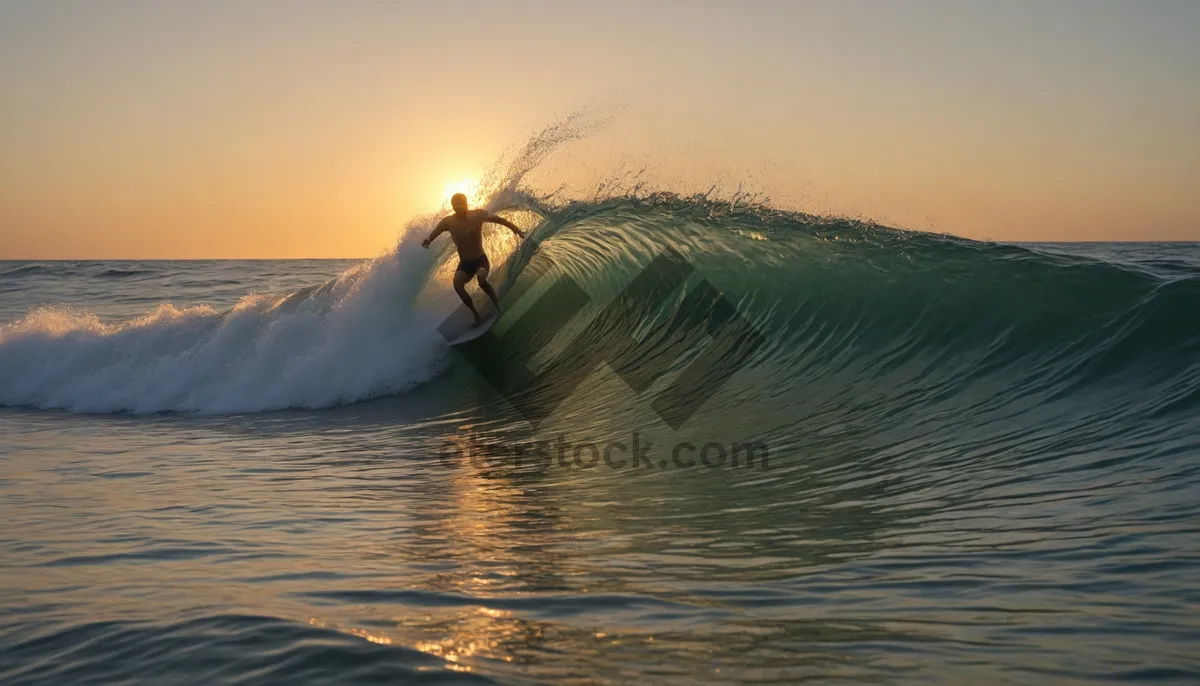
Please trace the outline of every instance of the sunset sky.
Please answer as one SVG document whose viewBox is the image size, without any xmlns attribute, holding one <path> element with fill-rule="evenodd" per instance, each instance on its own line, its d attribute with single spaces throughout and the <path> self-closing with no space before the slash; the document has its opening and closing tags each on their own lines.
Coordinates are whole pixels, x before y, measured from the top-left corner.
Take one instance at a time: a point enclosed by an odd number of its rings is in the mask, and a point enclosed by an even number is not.
<svg viewBox="0 0 1200 686">
<path fill-rule="evenodd" d="M 620 165 L 649 168 L 657 184 L 679 190 L 742 183 L 785 208 L 869 218 L 886 224 L 998 240 L 1200 240 L 1200 2 L 1021 1 L 780 2 L 487 2 L 2 0 L 0 15 L 0 258 L 369 257 L 387 249 L 410 217 L 439 207 L 449 184 L 478 175 L 499 156 L 571 111 L 590 108 L 611 122 L 587 140 L 561 150 L 545 180 L 589 186 Z"/>
</svg>

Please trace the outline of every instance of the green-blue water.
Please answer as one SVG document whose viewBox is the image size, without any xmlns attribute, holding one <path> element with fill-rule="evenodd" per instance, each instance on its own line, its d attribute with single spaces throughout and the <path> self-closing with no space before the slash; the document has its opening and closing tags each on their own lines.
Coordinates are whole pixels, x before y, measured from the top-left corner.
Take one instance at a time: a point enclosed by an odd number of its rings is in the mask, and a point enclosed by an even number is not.
<svg viewBox="0 0 1200 686">
<path fill-rule="evenodd" d="M 498 233 L 489 239 L 508 308 L 474 359 L 449 348 L 436 328 L 454 309 L 447 250 L 422 251 L 417 230 L 376 261 L 0 263 L 0 683 L 332 683 L 479 680 L 506 683 L 1002 682 L 1200 681 L 1200 317 L 1200 247 L 1179 244 L 1014 246 L 982 243 L 663 195 L 549 207 L 527 199 L 507 203 L 536 240 L 519 247 Z M 608 305 L 669 246 L 693 269 L 683 284 L 615 315 Z M 750 327 L 732 341 L 729 320 L 697 297 L 709 283 Z M 487 382 L 487 363 L 538 381 L 522 395 Z M 564 392 L 563 383 L 601 347 L 608 356 Z M 587 297 L 578 309 L 552 286 L 569 278 Z M 736 446 L 759 449 L 751 464 L 732 462 Z M 732 345 L 693 369 L 720 340 Z"/>
</svg>

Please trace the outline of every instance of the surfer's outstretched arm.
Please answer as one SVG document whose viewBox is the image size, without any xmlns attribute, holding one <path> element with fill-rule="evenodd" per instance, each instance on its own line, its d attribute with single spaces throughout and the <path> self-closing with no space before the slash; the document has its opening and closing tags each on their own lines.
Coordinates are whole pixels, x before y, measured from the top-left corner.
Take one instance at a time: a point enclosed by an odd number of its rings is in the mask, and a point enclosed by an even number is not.
<svg viewBox="0 0 1200 686">
<path fill-rule="evenodd" d="M 525 235 L 518 227 L 509 221 L 497 215 L 490 214 L 482 221 L 498 224 L 506 227 L 513 231 L 517 235 L 523 238 Z"/>
<path fill-rule="evenodd" d="M 437 238 L 442 233 L 446 230 L 445 220 L 442 219 L 428 237 L 422 242 L 422 247 L 428 248 L 431 242 Z"/>
</svg>

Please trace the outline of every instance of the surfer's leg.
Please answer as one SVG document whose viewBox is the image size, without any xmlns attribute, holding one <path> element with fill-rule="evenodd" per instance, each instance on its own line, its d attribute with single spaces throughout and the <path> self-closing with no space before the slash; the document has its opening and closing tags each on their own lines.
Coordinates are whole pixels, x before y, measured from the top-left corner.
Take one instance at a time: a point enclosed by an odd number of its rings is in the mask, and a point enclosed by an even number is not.
<svg viewBox="0 0 1200 686">
<path fill-rule="evenodd" d="M 480 315 L 476 309 L 470 296 L 466 291 L 465 284 L 470 280 L 471 275 L 462 269 L 455 272 L 453 283 L 454 288 L 463 302 L 469 309 L 472 313 L 474 318 L 472 328 L 479 325 L 481 321 Z"/>
<path fill-rule="evenodd" d="M 499 313 L 500 307 L 497 296 L 493 288 L 487 279 L 489 272 L 488 267 L 481 267 L 477 273 L 477 281 L 480 287 L 492 301 L 497 311 Z"/>
</svg>

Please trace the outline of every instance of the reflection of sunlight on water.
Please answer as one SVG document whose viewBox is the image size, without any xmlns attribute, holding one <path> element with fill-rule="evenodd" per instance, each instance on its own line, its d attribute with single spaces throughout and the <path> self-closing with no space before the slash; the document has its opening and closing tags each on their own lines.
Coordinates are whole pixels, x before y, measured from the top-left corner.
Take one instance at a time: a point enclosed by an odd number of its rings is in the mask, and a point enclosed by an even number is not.
<svg viewBox="0 0 1200 686">
<path fill-rule="evenodd" d="M 471 672 L 473 667 L 462 662 L 472 658 L 480 658 L 510 662 L 514 659 L 507 648 L 513 641 L 530 632 L 523 630 L 520 621 L 513 617 L 511 612 L 484 607 L 462 608 L 446 621 L 444 628 L 449 634 L 441 638 L 412 641 L 412 648 L 446 661 L 445 667 L 454 671 Z M 380 632 L 357 627 L 346 627 L 341 631 L 378 645 L 404 645 L 406 642 Z M 318 627 L 336 629 L 340 628 L 315 618 L 310 618 L 308 624 Z M 398 625 L 402 627 L 411 622 L 412 617 L 397 617 Z"/>
<path fill-rule="evenodd" d="M 373 634 L 363 629 L 353 627 L 347 630 L 352 634 L 364 638 L 370 642 L 382 645 L 392 645 L 392 639 L 387 636 L 379 634 Z"/>
<path fill-rule="evenodd" d="M 438 657 L 465 671 L 470 671 L 470 665 L 457 664 L 463 659 L 476 657 L 513 662 L 513 657 L 506 648 L 510 641 L 521 633 L 520 628 L 509 612 L 483 607 L 477 607 L 457 613 L 453 621 L 450 635 L 440 639 L 417 641 L 415 649 Z"/>
<path fill-rule="evenodd" d="M 452 475 L 448 526 L 459 554 L 454 557 L 477 562 L 447 575 L 448 586 L 470 597 L 480 598 L 504 590 L 509 580 L 519 575 L 519 556 L 511 551 L 511 523 L 522 515 L 518 504 L 524 496 L 519 489 L 504 481 L 486 477 L 464 460 Z M 531 632 L 538 637 L 542 632 L 507 611 L 480 605 L 456 610 L 437 617 L 426 615 L 423 621 L 414 622 L 411 616 L 396 617 L 400 627 L 418 628 L 426 637 L 412 643 L 416 649 L 446 661 L 446 668 L 470 672 L 472 667 L 462 662 L 477 658 L 513 662 L 513 647 L 528 643 Z M 470 568 L 482 562 L 487 569 Z"/>
<path fill-rule="evenodd" d="M 506 566 L 503 571 L 515 574 L 516 556 L 507 555 L 510 551 L 506 542 L 511 534 L 508 524 L 520 514 L 517 504 L 524 496 L 520 490 L 499 479 L 485 477 L 469 460 L 461 462 L 461 467 L 455 470 L 451 479 L 455 506 L 451 526 L 459 535 L 463 544 L 476 551 L 487 551 L 481 558 L 493 564 L 511 558 L 513 563 Z M 472 574 L 460 585 L 466 591 L 471 591 L 473 587 L 491 583 Z"/>
<path fill-rule="evenodd" d="M 547 643 L 563 639 L 564 633 L 527 612 L 506 605 L 548 590 L 569 590 L 564 578 L 571 576 L 573 567 L 559 547 L 574 540 L 576 533 L 560 519 L 558 500 L 545 490 L 549 484 L 538 476 L 518 473 L 465 459 L 457 461 L 452 469 L 437 472 L 437 498 L 422 502 L 429 508 L 412 521 L 416 545 L 396 548 L 393 542 L 377 541 L 367 545 L 370 558 L 399 560 L 414 555 L 427 567 L 418 577 L 398 576 L 381 586 L 394 589 L 422 589 L 456 598 L 450 605 L 401 604 L 386 610 L 369 602 L 349 610 L 350 616 L 324 617 L 330 628 L 378 645 L 412 648 L 437 659 L 445 669 L 466 672 L 486 671 L 504 665 L 542 665 Z M 486 426 L 461 426 L 444 439 L 467 454 L 480 447 L 471 441 L 489 440 Z M 595 626 L 579 633 L 578 638 L 590 644 Z M 485 438 L 467 436 L 472 429 L 485 431 Z"/>
</svg>

